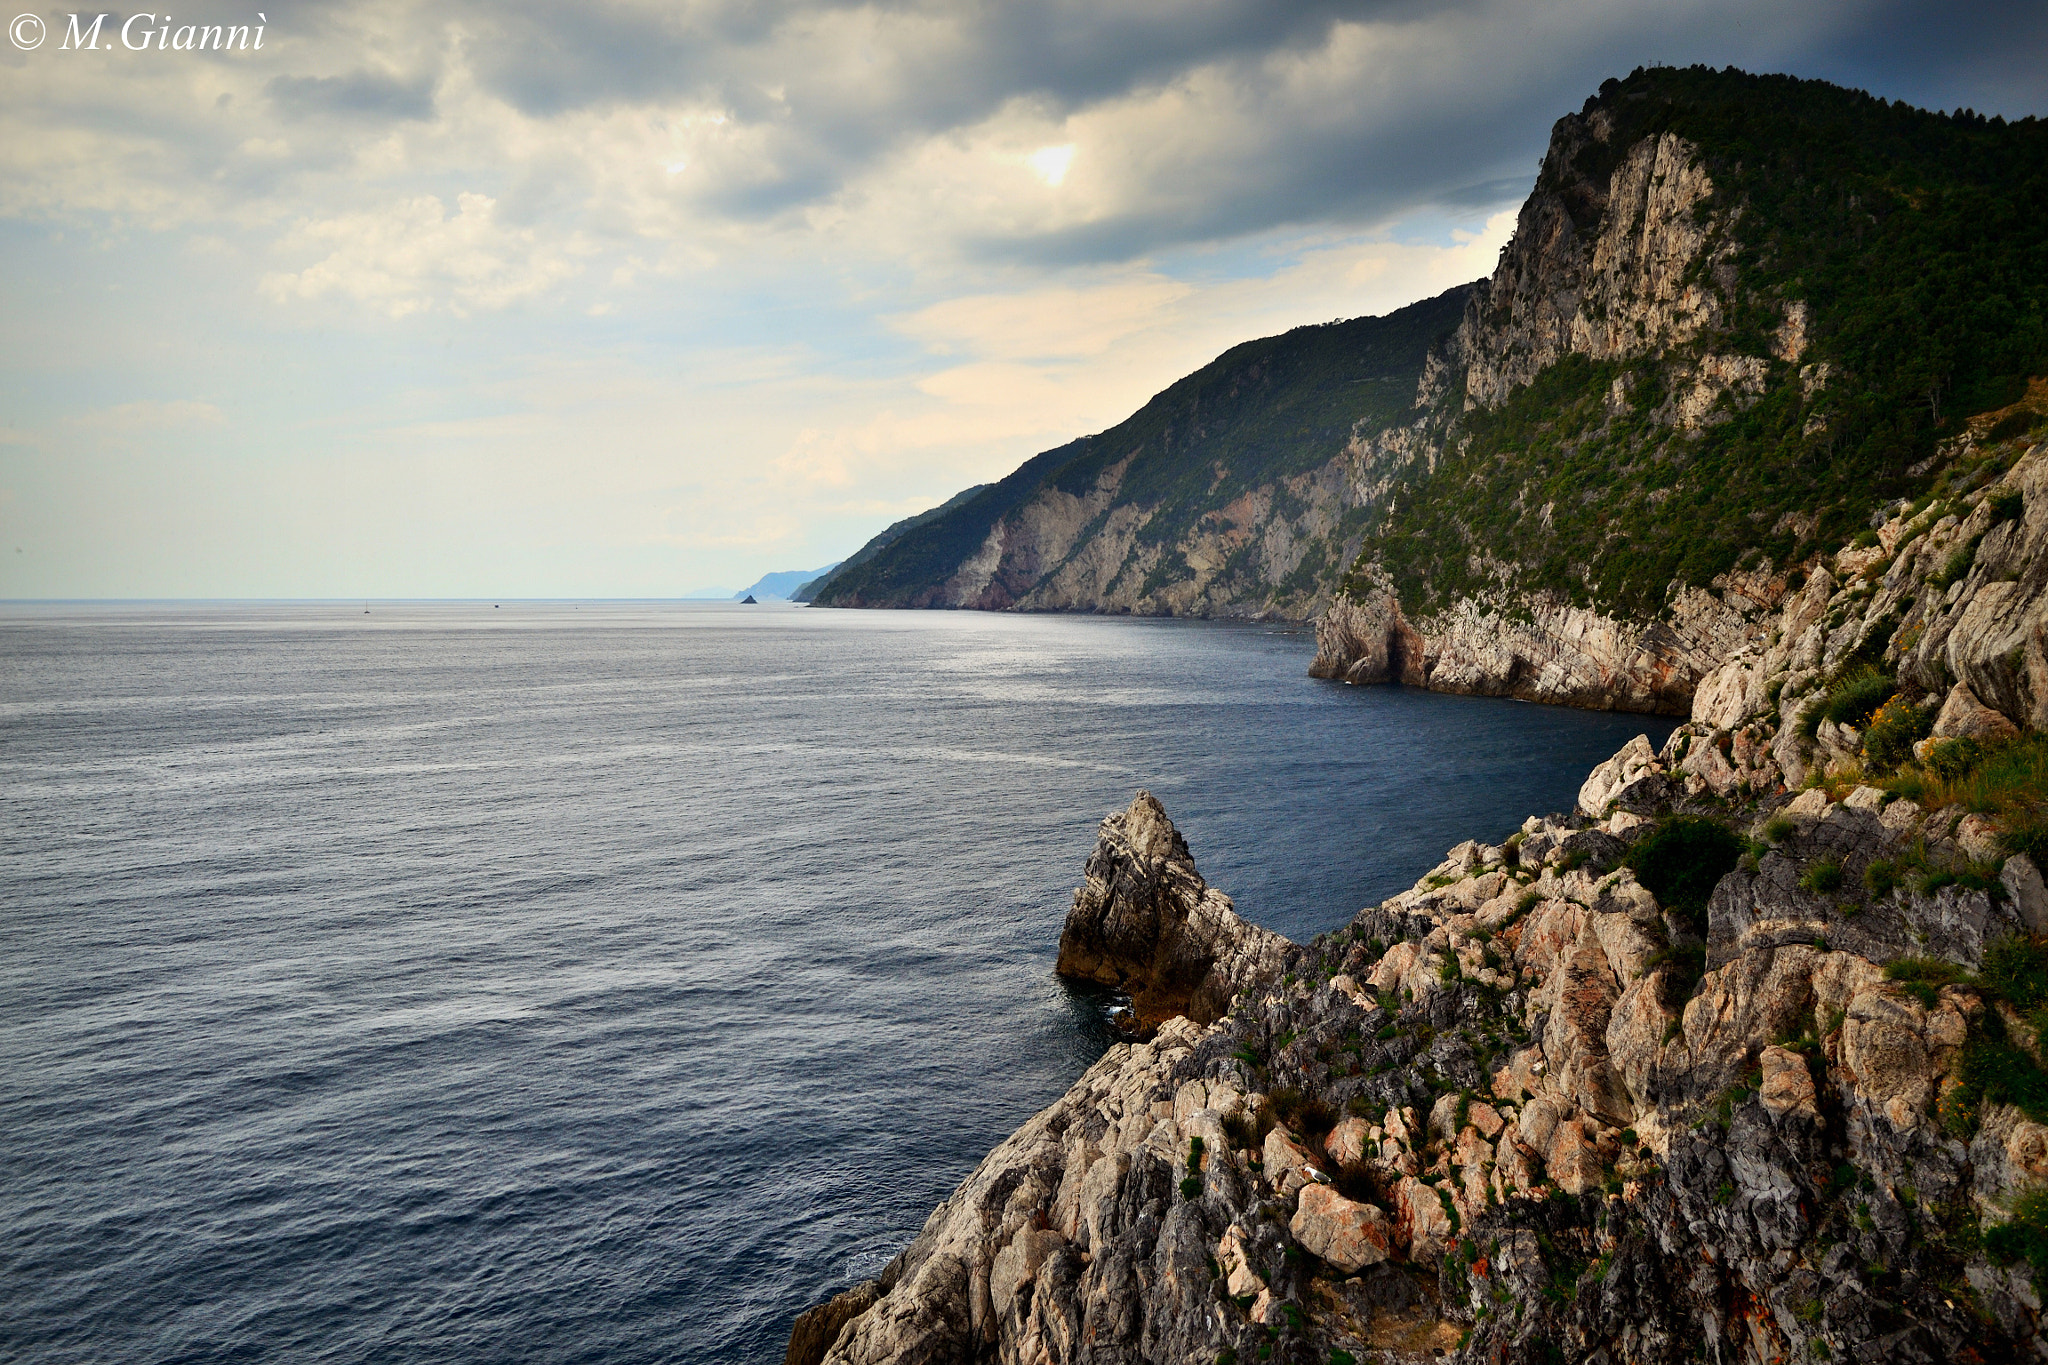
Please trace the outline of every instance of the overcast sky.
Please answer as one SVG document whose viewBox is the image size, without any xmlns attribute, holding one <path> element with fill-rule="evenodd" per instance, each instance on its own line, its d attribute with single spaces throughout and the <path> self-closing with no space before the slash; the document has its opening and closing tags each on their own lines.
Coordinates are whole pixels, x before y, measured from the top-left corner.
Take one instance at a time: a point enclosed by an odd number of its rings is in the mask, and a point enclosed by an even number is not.
<svg viewBox="0 0 2048 1365">
<path fill-rule="evenodd" d="M 181 0 L 164 16 L 111 11 L 93 51 L 66 50 L 70 11 L 39 10 L 41 45 L 0 44 L 0 596 L 665 596 L 842 558 L 882 526 L 1071 437 L 1102 429 L 1232 343 L 1304 323 L 1381 312 L 1489 272 L 1556 117 L 1637 64 L 1705 62 L 1823 77 L 1928 106 L 2048 114 L 2048 7 L 1735 0 L 1278 3 L 1274 0 L 842 5 L 785 0 L 309 4 Z M 184 24 L 263 25 L 261 51 L 171 51 Z"/>
</svg>

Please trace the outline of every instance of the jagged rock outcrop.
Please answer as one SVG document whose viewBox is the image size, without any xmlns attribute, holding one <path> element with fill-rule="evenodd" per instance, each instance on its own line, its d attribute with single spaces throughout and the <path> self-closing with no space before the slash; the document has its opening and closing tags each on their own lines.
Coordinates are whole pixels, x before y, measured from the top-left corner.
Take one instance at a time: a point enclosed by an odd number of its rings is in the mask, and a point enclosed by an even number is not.
<svg viewBox="0 0 2048 1365">
<path fill-rule="evenodd" d="M 1183 839 L 1155 798 L 1141 790 L 1126 811 L 1106 816 L 1062 932 L 1056 969 L 1059 974 L 1128 991 L 1138 1022 L 1148 1029 L 1180 1014 L 1204 1025 L 1223 1015 L 1238 984 L 1273 972 L 1289 945 L 1285 939 L 1238 917 L 1228 896 L 1204 882 Z"/>
<path fill-rule="evenodd" d="M 1300 946 L 1216 915 L 1238 947 L 1203 956 L 1230 1008 L 1210 1022 L 1169 1018 L 1148 1043 L 1116 1045 L 1070 1091 L 987 1157 L 886 1273 L 801 1319 L 789 1359 L 825 1362 L 1275 1360 L 1537 1359 L 1544 1354 L 1637 1361 L 1801 1359 L 2048 1360 L 2032 1286 L 1955 1229 L 2000 1220 L 2015 1193 L 2048 1176 L 2048 1128 L 1995 1103 L 1966 1143 L 1940 1111 L 1985 1003 L 1966 985 L 1916 995 L 1879 969 L 1901 951 L 1937 951 L 1968 965 L 2016 912 L 1976 891 L 1818 902 L 1781 874 L 1935 830 L 1920 812 L 1812 791 L 1761 866 L 1724 877 L 1708 912 L 1709 970 L 1689 989 L 1666 946 L 1686 933 L 1617 859 L 1655 824 L 1644 816 L 1684 801 L 1683 732 L 1659 753 L 1636 741 L 1588 781 L 1605 815 L 1530 821 L 1505 845 L 1462 844 L 1411 890 L 1364 911 L 1344 932 Z M 1157 802 L 1144 795 L 1105 821 L 1069 934 L 1131 953 L 1145 923 L 1174 938 L 1209 893 Z M 1161 957 L 1137 952 L 1132 970 L 1150 974 Z"/>
<path fill-rule="evenodd" d="M 2038 1300 L 2024 1274 L 1992 1263 L 1966 1228 L 2001 1220 L 2014 1195 L 2048 1176 L 2048 1127 L 1994 1103 L 1966 1142 L 1941 1110 L 1987 1004 L 1966 984 L 1915 994 L 1879 969 L 1901 951 L 1935 951 L 1967 966 L 2015 913 L 1978 891 L 1818 901 L 1779 874 L 1935 830 L 1920 812 L 1811 791 L 1762 865 L 1724 877 L 1708 910 L 1709 968 L 1693 987 L 1667 946 L 1687 933 L 1617 859 L 1656 825 L 1645 817 L 1684 801 L 1683 732 L 1659 753 L 1633 743 L 1587 783 L 1607 814 L 1530 822 L 1504 845 L 1462 844 L 1411 890 L 1362 912 L 1347 930 L 1302 946 L 1214 917 L 1243 948 L 1210 953 L 1200 979 L 1231 992 L 1211 1023 L 1175 1016 L 1148 1043 L 1115 1045 L 1071 1090 L 988 1156 L 885 1273 L 800 1320 L 789 1359 L 867 1365 L 888 1361 L 1120 1362 L 1236 1359 L 1525 1360 L 1550 1354 L 1635 1362 L 1815 1359 L 2048 1360 Z M 1145 795 L 1105 821 L 1069 934 L 1131 953 L 1146 923 L 1173 939 L 1208 892 L 1158 803 Z M 1146 975 L 1161 958 L 1138 951 L 1132 970 Z"/>
<path fill-rule="evenodd" d="M 1800 783 L 1819 761 L 1853 757 L 1858 743 L 1831 720 L 1804 726 L 1807 713 L 1822 706 L 1831 683 L 1860 663 L 1895 673 L 1899 687 L 1932 716 L 1931 735 L 1998 739 L 2048 724 L 2048 458 L 2048 442 L 1980 442 L 1972 432 L 1944 452 L 1967 491 L 1881 513 L 1869 546 L 1842 549 L 1785 596 L 1778 610 L 1755 617 L 1748 638 L 1703 679 L 1694 698 L 1691 731 L 1716 752 L 1744 748 L 1744 763 L 1699 766 L 1699 778 L 1718 793 L 1727 791 L 1758 745 L 1768 745 L 1771 778 Z"/>
</svg>

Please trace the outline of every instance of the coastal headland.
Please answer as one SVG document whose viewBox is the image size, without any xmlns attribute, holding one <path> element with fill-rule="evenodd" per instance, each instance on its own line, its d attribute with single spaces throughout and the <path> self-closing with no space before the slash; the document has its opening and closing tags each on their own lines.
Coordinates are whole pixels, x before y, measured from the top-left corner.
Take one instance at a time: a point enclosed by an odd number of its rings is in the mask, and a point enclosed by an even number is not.
<svg viewBox="0 0 2048 1365">
<path fill-rule="evenodd" d="M 1576 807 L 1466 840 L 1405 890 L 1304 944 L 1249 924 L 1200 874 L 1164 808 L 1146 792 L 1104 820 L 1059 945 L 1058 971 L 1129 993 L 1137 1032 L 985 1158 L 884 1272 L 797 1319 L 789 1365 L 901 1362 L 1735 1362 L 2048 1360 L 2048 1052 L 2048 395 L 2039 279 L 2003 292 L 1978 267 L 2042 257 L 2043 226 L 1967 214 L 1972 176 L 2009 153 L 2038 169 L 2041 128 L 1917 112 L 1815 83 L 1698 71 L 1635 74 L 1557 123 L 1543 171 L 1495 275 L 1433 305 L 1456 321 L 1412 351 L 1414 400 L 1360 416 L 1328 459 L 1299 467 L 1202 465 L 1223 506 L 1147 473 L 1200 429 L 1149 427 L 1048 456 L 911 529 L 819 591 L 819 602 L 1315 617 L 1315 676 L 1687 717 L 1660 748 L 1640 738 L 1586 775 Z M 1247 353 L 1204 380 L 1249 385 L 1272 355 Z M 1957 154 L 1946 177 L 1911 169 L 1942 144 Z M 1996 292 L 2002 323 L 1969 307 Z"/>
</svg>

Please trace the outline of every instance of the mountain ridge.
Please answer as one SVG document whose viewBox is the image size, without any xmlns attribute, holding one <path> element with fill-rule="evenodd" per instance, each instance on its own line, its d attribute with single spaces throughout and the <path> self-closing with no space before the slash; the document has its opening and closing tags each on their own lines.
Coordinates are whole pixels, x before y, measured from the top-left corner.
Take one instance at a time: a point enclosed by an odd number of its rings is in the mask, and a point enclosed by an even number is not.
<svg viewBox="0 0 2048 1365">
<path fill-rule="evenodd" d="M 1698 68 L 1637 70 L 1557 122 L 1536 184 L 1493 276 L 1393 314 L 1251 342 L 1165 390 L 1119 428 L 1045 453 L 822 591 L 821 604 L 1317 618 L 1317 675 L 1595 707 L 1683 713 L 1700 679 L 1749 636 L 1776 582 L 1893 501 L 1933 489 L 1964 414 L 2013 400 L 2048 363 L 2048 126 L 1918 110 L 1821 82 Z M 1457 319 L 1381 373 L 1416 376 L 1413 395 L 1352 414 L 1342 443 L 1289 440 L 1267 413 L 1235 415 L 1267 445 L 1238 460 L 1253 472 L 1173 502 L 1160 486 L 1202 481 L 1201 440 L 1173 442 L 1166 412 L 1194 420 L 1200 403 L 1181 401 L 1225 375 L 1242 352 L 1428 315 L 1434 331 L 1461 298 Z M 1155 447 L 1132 448 L 1149 413 Z"/>
<path fill-rule="evenodd" d="M 1146 614 L 1285 615 L 1306 620 L 1327 597 L 1360 542 L 1356 511 L 1368 493 L 1352 486 L 1346 467 L 1362 433 L 1376 433 L 1408 408 L 1430 344 L 1456 324 L 1467 285 L 1383 316 L 1314 325 L 1240 344 L 1159 393 L 1121 424 L 1037 455 L 1009 475 L 881 546 L 859 566 L 838 572 L 817 594 L 817 605 L 1107 611 Z"/>
</svg>

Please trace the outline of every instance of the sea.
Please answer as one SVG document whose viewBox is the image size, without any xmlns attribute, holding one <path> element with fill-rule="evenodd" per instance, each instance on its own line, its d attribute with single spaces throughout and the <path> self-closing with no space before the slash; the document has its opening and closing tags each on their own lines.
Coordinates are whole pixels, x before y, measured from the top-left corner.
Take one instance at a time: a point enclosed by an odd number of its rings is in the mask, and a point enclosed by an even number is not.
<svg viewBox="0 0 2048 1365">
<path fill-rule="evenodd" d="M 1253 920 L 1303 940 L 1415 881 L 1462 838 L 1502 839 L 1528 815 L 1569 809 L 1587 769 L 1640 732 L 1661 744 L 1671 722 L 1309 680 L 1313 635 L 1303 627 L 1071 616 L 832 611 L 774 604 L 442 602 L 0 605 L 0 1360 L 45 1362 L 780 1362 L 795 1314 L 883 1267 L 987 1150 L 1071 1083 L 1111 1043 L 1102 993 L 1069 988 L 1052 973 L 1060 925 L 1103 816 L 1149 788 L 1185 834 L 1202 873 Z"/>
</svg>

